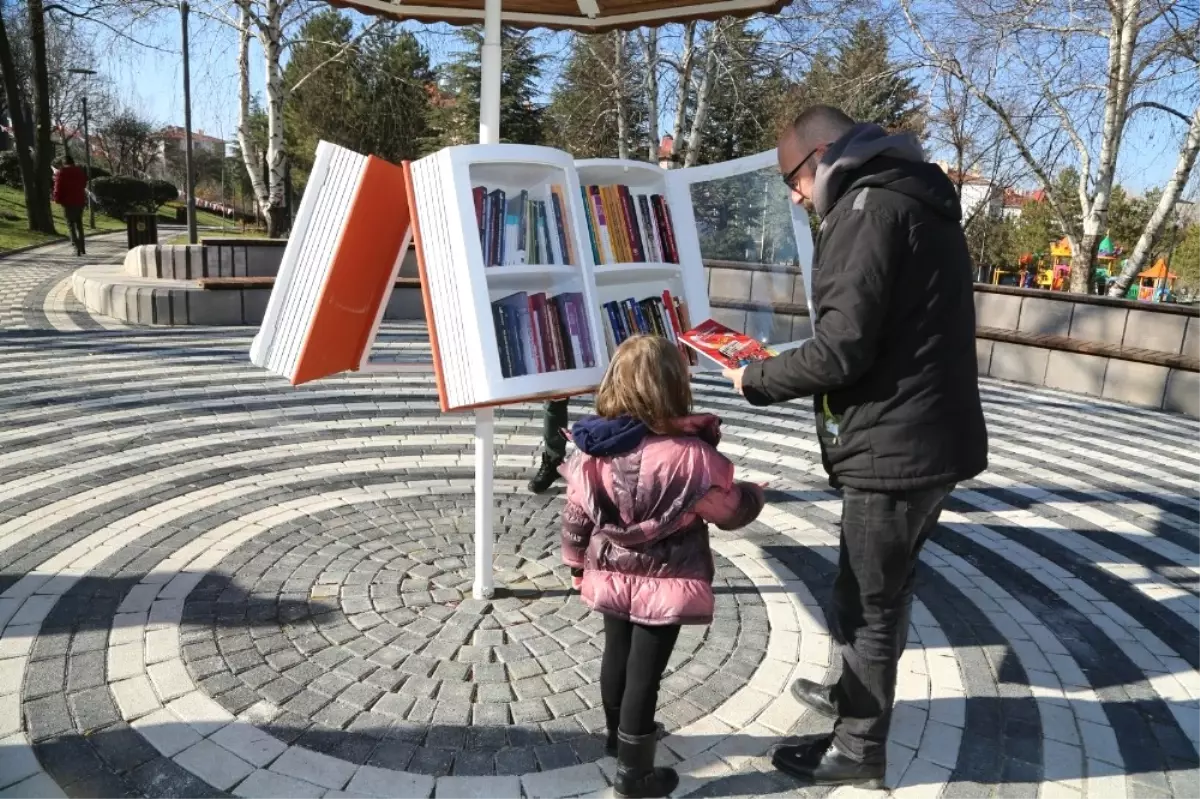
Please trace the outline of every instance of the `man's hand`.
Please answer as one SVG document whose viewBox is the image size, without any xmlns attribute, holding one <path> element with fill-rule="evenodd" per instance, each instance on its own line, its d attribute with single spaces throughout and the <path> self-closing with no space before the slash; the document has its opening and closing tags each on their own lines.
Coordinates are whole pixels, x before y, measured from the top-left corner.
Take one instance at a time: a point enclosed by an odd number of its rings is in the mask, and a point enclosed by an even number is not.
<svg viewBox="0 0 1200 799">
<path fill-rule="evenodd" d="M 743 383 L 743 378 L 745 367 L 735 369 L 723 369 L 723 376 L 730 380 L 733 384 L 734 390 L 738 393 L 744 396 Z"/>
</svg>

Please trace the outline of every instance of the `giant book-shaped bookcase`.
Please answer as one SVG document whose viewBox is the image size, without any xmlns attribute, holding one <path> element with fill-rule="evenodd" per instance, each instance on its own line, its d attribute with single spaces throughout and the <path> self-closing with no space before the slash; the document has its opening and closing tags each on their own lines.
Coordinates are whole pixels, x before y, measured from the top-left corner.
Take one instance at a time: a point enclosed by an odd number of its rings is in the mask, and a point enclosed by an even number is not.
<svg viewBox="0 0 1200 799">
<path fill-rule="evenodd" d="M 447 148 L 425 158 L 397 166 L 321 142 L 264 320 L 251 351 L 251 361 L 298 384 L 340 372 L 365 368 L 399 267 L 410 244 L 416 252 L 440 405 L 445 412 L 589 392 L 600 383 L 613 348 L 629 334 L 650 333 L 671 337 L 710 316 L 708 292 L 690 187 L 700 170 L 667 170 L 637 161 L 599 160 L 576 161 L 560 150 L 526 145 L 470 145 Z M 768 160 L 757 157 L 750 166 L 760 169 Z"/>
</svg>

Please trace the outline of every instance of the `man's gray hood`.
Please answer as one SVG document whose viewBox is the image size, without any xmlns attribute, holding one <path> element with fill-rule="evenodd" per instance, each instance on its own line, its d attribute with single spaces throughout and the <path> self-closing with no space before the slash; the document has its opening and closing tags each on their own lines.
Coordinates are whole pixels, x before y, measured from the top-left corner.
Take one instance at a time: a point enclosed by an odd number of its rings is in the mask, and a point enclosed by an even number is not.
<svg viewBox="0 0 1200 799">
<path fill-rule="evenodd" d="M 848 174 L 874 158 L 881 156 L 920 163 L 924 163 L 924 153 L 916 137 L 908 133 L 890 135 L 876 124 L 864 123 L 856 125 L 828 148 L 818 164 L 815 177 L 813 202 L 816 213 L 821 217 L 826 216 L 842 193 L 842 184 Z"/>
</svg>

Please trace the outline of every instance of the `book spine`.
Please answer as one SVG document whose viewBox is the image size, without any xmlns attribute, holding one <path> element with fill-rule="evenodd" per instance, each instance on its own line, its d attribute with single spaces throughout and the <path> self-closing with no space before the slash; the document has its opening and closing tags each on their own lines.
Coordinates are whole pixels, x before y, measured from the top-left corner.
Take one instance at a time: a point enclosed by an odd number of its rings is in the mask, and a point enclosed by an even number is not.
<svg viewBox="0 0 1200 799">
<path fill-rule="evenodd" d="M 661 202 L 665 224 L 666 234 L 670 243 L 671 263 L 679 263 L 679 258 L 676 239 L 673 227 L 673 221 L 671 215 L 670 209 L 665 197 L 661 197 Z"/>
<path fill-rule="evenodd" d="M 536 374 L 547 372 L 541 343 L 542 322 L 537 305 L 537 295 L 529 295 L 526 302 L 530 318 L 529 330 L 531 339 L 530 346 Z"/>
<path fill-rule="evenodd" d="M 571 265 L 575 263 L 573 244 L 567 234 L 566 213 L 561 188 L 556 185 L 551 187 L 551 198 L 555 219 L 555 223 L 564 265 Z"/>
<path fill-rule="evenodd" d="M 547 263 L 553 265 L 561 263 L 561 260 L 556 253 L 549 225 L 549 215 L 547 205 L 547 201 L 543 200 L 538 201 L 538 215 L 540 223 L 540 230 L 545 242 L 545 248 L 547 256 Z"/>
<path fill-rule="evenodd" d="M 580 191 L 582 196 L 585 219 L 587 223 L 589 243 L 592 251 L 594 264 L 599 265 L 603 263 L 599 246 L 597 235 L 597 228 L 591 200 L 587 187 L 581 187 Z"/>
<path fill-rule="evenodd" d="M 644 312 L 649 318 L 651 325 L 658 336 L 669 339 L 666 329 L 659 314 L 654 301 L 654 297 L 643 300 L 641 304 Z"/>
<path fill-rule="evenodd" d="M 569 311 L 569 297 L 564 294 L 559 294 L 554 298 L 555 304 L 555 311 L 559 322 L 558 327 L 562 344 L 563 353 L 567 369 L 579 369 L 582 364 L 582 351 L 578 336 L 577 325 Z"/>
<path fill-rule="evenodd" d="M 480 230 L 481 242 L 484 228 L 483 209 L 484 199 L 486 195 L 486 188 L 481 186 L 473 188 L 472 192 L 475 208 L 477 228 Z"/>
<path fill-rule="evenodd" d="M 525 357 L 522 338 L 522 326 L 519 308 L 514 304 L 506 304 L 505 308 L 510 340 L 510 346 L 514 377 L 528 374 L 525 364 Z"/>
<path fill-rule="evenodd" d="M 547 298 L 546 309 L 552 354 L 558 371 L 568 369 L 561 333 L 561 327 L 556 303 L 551 298 Z"/>
<path fill-rule="evenodd" d="M 611 309 L 606 304 L 602 306 L 602 324 L 608 350 L 609 353 L 613 352 L 617 345 L 617 337 L 614 328 L 614 318 L 611 313 Z"/>
<path fill-rule="evenodd" d="M 497 347 L 497 354 L 500 361 L 501 371 L 504 378 L 512 377 L 511 355 L 508 346 L 506 321 L 504 317 L 504 308 L 496 303 L 492 303 L 491 307 L 495 331 Z"/>
<path fill-rule="evenodd" d="M 520 302 L 514 306 L 518 317 L 522 359 L 525 374 L 536 374 L 540 371 L 537 367 L 535 355 L 536 351 L 534 346 L 532 314 L 530 310 L 527 297 L 523 297 Z"/>
<path fill-rule="evenodd" d="M 484 227 L 481 233 L 481 248 L 483 252 L 484 264 L 487 268 L 491 266 L 491 232 L 492 204 L 490 196 L 485 196 L 484 203 Z"/>
<path fill-rule="evenodd" d="M 539 343 L 542 352 L 544 369 L 549 373 L 559 369 L 555 352 L 552 326 L 548 310 L 547 299 L 545 293 L 538 293 L 536 297 L 539 328 Z"/>
<path fill-rule="evenodd" d="M 653 223 L 653 216 L 650 210 L 649 204 L 645 195 L 639 195 L 637 199 L 640 212 L 642 216 L 642 222 L 646 240 L 649 244 L 650 256 L 655 262 L 662 262 L 662 256 L 656 236 Z"/>
<path fill-rule="evenodd" d="M 631 194 L 627 186 L 620 186 L 620 192 L 631 243 L 635 259 L 641 262 L 649 260 L 646 255 L 641 236 L 636 207 Z"/>
<path fill-rule="evenodd" d="M 634 260 L 629 246 L 624 216 L 616 186 L 605 187 L 605 199 L 610 228 L 613 233 L 618 252 L 618 261 L 624 263 L 629 263 Z"/>
<path fill-rule="evenodd" d="M 583 294 L 579 292 L 574 292 L 569 295 L 569 310 L 574 316 L 582 349 L 583 364 L 587 369 L 596 366 L 596 358 L 592 338 L 590 322 L 584 302 Z"/>
<path fill-rule="evenodd" d="M 611 301 L 604 306 L 609 318 L 614 335 L 615 345 L 621 344 L 627 336 L 622 320 L 622 316 L 619 310 L 618 305 L 615 301 Z"/>
<path fill-rule="evenodd" d="M 601 195 L 600 187 L 596 186 L 589 187 L 596 213 L 598 237 L 604 256 L 604 263 L 610 264 L 616 263 L 616 259 L 611 232 L 609 228 Z"/>
</svg>

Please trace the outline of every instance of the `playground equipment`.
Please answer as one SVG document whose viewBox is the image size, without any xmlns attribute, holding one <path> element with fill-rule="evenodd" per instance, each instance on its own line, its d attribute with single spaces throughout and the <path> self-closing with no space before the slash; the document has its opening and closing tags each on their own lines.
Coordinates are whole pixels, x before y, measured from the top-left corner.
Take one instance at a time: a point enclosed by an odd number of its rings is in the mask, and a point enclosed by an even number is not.
<svg viewBox="0 0 1200 799">
<path fill-rule="evenodd" d="M 1128 299 L 1134 299 L 1151 302 L 1162 302 L 1170 300 L 1174 293 L 1174 284 L 1178 277 L 1175 273 L 1170 272 L 1167 264 L 1163 258 L 1159 258 L 1152 267 L 1139 273 L 1137 282 L 1131 285 L 1126 295 Z"/>
</svg>

